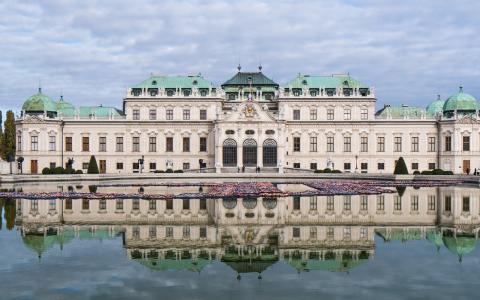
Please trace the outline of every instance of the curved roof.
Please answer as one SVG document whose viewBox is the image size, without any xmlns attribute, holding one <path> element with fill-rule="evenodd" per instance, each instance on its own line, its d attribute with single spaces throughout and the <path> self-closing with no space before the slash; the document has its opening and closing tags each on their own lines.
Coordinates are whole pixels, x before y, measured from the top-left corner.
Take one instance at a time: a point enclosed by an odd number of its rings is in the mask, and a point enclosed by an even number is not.
<svg viewBox="0 0 480 300">
<path fill-rule="evenodd" d="M 207 89 L 212 87 L 212 83 L 206 80 L 200 75 L 190 75 L 188 76 L 152 76 L 149 78 L 132 87 L 133 88 L 163 88 L 167 89 L 186 88 L 194 88 L 192 87 L 201 88 L 205 88 Z"/>
<path fill-rule="evenodd" d="M 43 111 L 51 112 L 55 112 L 57 111 L 57 107 L 56 103 L 52 100 L 48 96 L 43 94 L 40 88 L 38 93 L 28 98 L 24 103 L 22 107 L 22 110 L 28 112 L 45 112 Z"/>
<path fill-rule="evenodd" d="M 452 236 L 444 236 L 442 240 L 449 251 L 459 256 L 460 261 L 464 255 L 470 253 L 475 249 L 476 245 L 476 240 L 474 236 L 470 235 L 457 235 L 456 237 Z"/>
<path fill-rule="evenodd" d="M 56 107 L 58 111 L 65 109 L 67 110 L 70 109 L 74 109 L 74 106 L 70 103 L 66 101 L 64 101 L 63 96 L 61 96 L 59 101 L 56 102 Z"/>
<path fill-rule="evenodd" d="M 389 115 L 394 119 L 403 118 L 407 117 L 413 119 L 417 119 L 419 118 L 426 113 L 426 109 L 419 107 L 413 107 L 404 105 L 402 106 L 395 106 L 385 105 L 384 107 L 375 113 L 375 117 L 385 118 Z"/>
<path fill-rule="evenodd" d="M 280 86 L 271 79 L 266 76 L 261 72 L 239 72 L 233 76 L 233 77 L 222 84 L 222 89 L 226 86 L 249 86 L 250 84 L 253 86 L 271 86 L 276 87 Z"/>
<path fill-rule="evenodd" d="M 441 100 L 439 96 L 438 99 L 432 102 L 426 107 L 426 111 L 428 115 L 432 116 L 436 116 L 438 114 L 443 112 L 443 107 L 445 103 L 445 100 Z"/>
<path fill-rule="evenodd" d="M 44 252 L 52 248 L 55 244 L 62 245 L 68 242 L 74 238 L 73 234 L 65 233 L 61 235 L 45 235 L 41 234 L 35 235 L 27 235 L 22 238 L 23 243 L 29 248 L 35 252 L 40 256 Z"/>
<path fill-rule="evenodd" d="M 436 249 L 440 249 L 444 244 L 442 237 L 442 232 L 430 231 L 426 234 L 427 241 L 428 240 L 438 248 Z"/>
<path fill-rule="evenodd" d="M 458 92 L 448 98 L 445 102 L 443 108 L 443 112 L 454 111 L 476 111 L 479 107 L 477 100 L 471 95 L 463 92 L 463 88 L 461 86 Z"/>
</svg>

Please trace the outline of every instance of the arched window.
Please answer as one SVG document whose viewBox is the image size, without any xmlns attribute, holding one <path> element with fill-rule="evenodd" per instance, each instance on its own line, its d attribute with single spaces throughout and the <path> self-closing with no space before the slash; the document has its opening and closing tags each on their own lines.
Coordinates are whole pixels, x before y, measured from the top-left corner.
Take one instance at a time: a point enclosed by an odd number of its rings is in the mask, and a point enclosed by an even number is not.
<svg viewBox="0 0 480 300">
<path fill-rule="evenodd" d="M 243 200 L 243 206 L 248 209 L 254 209 L 257 205 L 257 198 L 255 197 L 244 197 Z"/>
<path fill-rule="evenodd" d="M 263 144 L 263 165 L 272 167 L 272 166 L 276 167 L 277 165 L 277 144 L 275 140 L 273 139 L 266 139 Z"/>
<path fill-rule="evenodd" d="M 235 140 L 233 139 L 226 139 L 223 143 L 223 165 L 226 166 L 237 166 L 237 144 Z"/>
<path fill-rule="evenodd" d="M 246 166 L 256 166 L 257 164 L 257 144 L 255 140 L 253 139 L 246 139 L 243 144 L 243 165 Z"/>
<path fill-rule="evenodd" d="M 263 200 L 263 206 L 267 209 L 274 209 L 277 205 L 277 198 L 275 197 L 264 197 Z"/>
<path fill-rule="evenodd" d="M 237 203 L 237 198 L 233 197 L 225 197 L 227 198 L 223 198 L 222 201 L 224 208 L 229 209 L 234 209 L 236 207 Z"/>
</svg>

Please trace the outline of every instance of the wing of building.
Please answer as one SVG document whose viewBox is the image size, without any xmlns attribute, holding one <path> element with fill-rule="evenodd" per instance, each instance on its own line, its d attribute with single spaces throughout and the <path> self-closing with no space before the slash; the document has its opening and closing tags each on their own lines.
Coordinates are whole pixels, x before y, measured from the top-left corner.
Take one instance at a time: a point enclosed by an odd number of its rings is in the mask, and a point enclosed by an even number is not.
<svg viewBox="0 0 480 300">
<path fill-rule="evenodd" d="M 72 105 L 62 98 L 55 102 L 41 91 L 26 100 L 22 108 L 21 118 L 17 120 L 17 155 L 24 158 L 23 173 L 36 173 L 47 167 L 65 166 L 69 159 L 73 159 L 73 168 L 86 170 L 91 155 L 95 155 L 102 173 L 127 173 L 178 170 L 221 172 L 255 172 L 259 166 L 261 172 L 290 172 L 329 168 L 349 172 L 376 173 L 392 173 L 399 156 L 405 159 L 410 172 L 439 168 L 457 173 L 466 173 L 480 167 L 479 105 L 477 99 L 461 90 L 444 101 L 439 99 L 425 107 L 387 106 L 375 112 L 376 97 L 373 88 L 363 84 L 347 74 L 324 76 L 317 76 L 300 74 L 282 87 L 260 71 L 254 72 L 241 72 L 237 73 L 218 88 L 201 76 L 153 76 L 129 88 L 121 109 L 102 106 L 89 107 Z"/>
</svg>

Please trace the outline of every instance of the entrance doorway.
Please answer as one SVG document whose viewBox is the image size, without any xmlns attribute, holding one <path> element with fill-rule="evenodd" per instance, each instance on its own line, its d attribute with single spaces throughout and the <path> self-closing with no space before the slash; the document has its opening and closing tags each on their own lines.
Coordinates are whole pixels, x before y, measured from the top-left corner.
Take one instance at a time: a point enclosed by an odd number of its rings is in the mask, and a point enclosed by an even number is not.
<svg viewBox="0 0 480 300">
<path fill-rule="evenodd" d="M 99 160 L 100 169 L 99 170 L 100 174 L 105 174 L 106 172 L 106 160 Z"/>
<path fill-rule="evenodd" d="M 470 173 L 470 160 L 463 160 L 463 173 Z"/>
<path fill-rule="evenodd" d="M 31 160 L 31 174 L 37 174 L 38 172 L 38 161 L 36 160 Z"/>
<path fill-rule="evenodd" d="M 255 140 L 253 139 L 246 139 L 243 144 L 243 165 L 247 167 L 257 166 L 257 144 Z"/>
</svg>

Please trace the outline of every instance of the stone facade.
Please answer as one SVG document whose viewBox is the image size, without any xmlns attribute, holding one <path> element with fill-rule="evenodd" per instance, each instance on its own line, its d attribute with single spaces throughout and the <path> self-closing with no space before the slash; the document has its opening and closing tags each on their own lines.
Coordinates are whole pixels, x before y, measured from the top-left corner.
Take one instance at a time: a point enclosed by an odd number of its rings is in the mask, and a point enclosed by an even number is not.
<svg viewBox="0 0 480 300">
<path fill-rule="evenodd" d="M 457 173 L 471 172 L 480 166 L 480 121 L 476 100 L 462 91 L 447 99 L 449 111 L 442 111 L 444 101 L 439 100 L 427 108 L 397 107 L 387 106 L 375 112 L 376 97 L 373 88 L 365 86 L 347 75 L 317 76 L 300 75 L 282 87 L 271 80 L 261 72 L 243 72 L 239 71 L 235 76 L 220 87 L 215 87 L 200 76 L 153 76 L 128 90 L 121 110 L 110 107 L 74 107 L 61 98 L 52 109 L 52 101 L 41 92 L 29 98 L 23 107 L 22 115 L 17 121 L 17 155 L 25 158 L 23 173 L 40 173 L 44 167 L 63 166 L 73 158 L 73 168 L 86 171 L 91 154 L 96 156 L 101 173 L 127 173 L 163 171 L 168 169 L 213 172 L 254 172 L 258 166 L 261 172 L 288 172 L 330 168 L 344 172 L 381 173 L 392 173 L 397 159 L 403 156 L 410 172 L 439 168 Z M 468 106 L 462 104 L 467 100 L 474 103 Z"/>
</svg>

